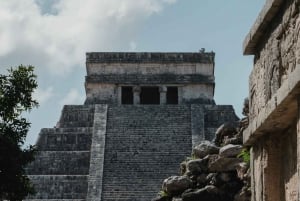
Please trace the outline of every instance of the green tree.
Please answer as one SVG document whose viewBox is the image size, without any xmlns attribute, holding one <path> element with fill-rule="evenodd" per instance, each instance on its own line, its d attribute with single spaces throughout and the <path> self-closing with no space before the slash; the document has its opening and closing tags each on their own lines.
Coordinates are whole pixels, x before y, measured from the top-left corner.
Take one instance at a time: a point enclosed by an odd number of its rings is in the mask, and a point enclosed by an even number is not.
<svg viewBox="0 0 300 201">
<path fill-rule="evenodd" d="M 33 66 L 25 66 L 21 65 L 16 68 L 8 70 L 8 75 L 0 75 L 0 200 L 6 199 L 9 200 L 16 201 L 24 199 L 28 194 L 34 194 L 34 189 L 29 179 L 25 174 L 25 166 L 29 163 L 34 160 L 34 155 L 36 151 L 35 147 L 30 145 L 29 147 L 24 148 L 25 139 L 31 125 L 25 118 L 21 116 L 22 112 L 30 111 L 33 107 L 37 107 L 38 103 L 33 99 L 32 94 L 37 87 L 36 77 Z"/>
</svg>

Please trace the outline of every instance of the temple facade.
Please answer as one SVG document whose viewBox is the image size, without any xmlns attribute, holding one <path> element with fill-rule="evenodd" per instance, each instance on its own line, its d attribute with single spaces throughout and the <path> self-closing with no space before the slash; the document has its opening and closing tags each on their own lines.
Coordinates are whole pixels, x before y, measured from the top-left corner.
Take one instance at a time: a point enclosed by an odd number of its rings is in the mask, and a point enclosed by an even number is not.
<svg viewBox="0 0 300 201">
<path fill-rule="evenodd" d="M 61 117 L 55 128 L 45 128 L 41 130 L 37 144 L 39 151 L 35 161 L 27 167 L 27 173 L 35 185 L 37 194 L 27 200 L 74 200 L 81 201 L 86 200 L 97 201 L 138 201 L 151 200 L 157 193 L 164 178 L 178 174 L 178 164 L 190 155 L 193 146 L 197 144 L 202 140 L 210 140 L 214 138 L 216 129 L 224 122 L 238 120 L 231 105 L 216 105 L 214 101 L 214 53 L 202 51 L 193 53 L 162 53 L 104 52 L 86 53 L 86 66 L 87 72 L 85 85 L 86 93 L 86 99 L 84 105 L 67 105 L 63 107 Z"/>
<path fill-rule="evenodd" d="M 244 55 L 254 55 L 254 66 L 250 76 L 249 97 L 250 110 L 249 119 L 249 127 L 244 133 L 244 143 L 251 148 L 252 196 L 252 201 L 299 201 L 300 185 L 300 112 L 300 34 L 300 0 L 266 0 L 266 3 L 260 14 L 246 38 L 244 44 Z"/>
<path fill-rule="evenodd" d="M 87 58 L 86 62 L 87 72 L 85 88 L 86 88 L 86 104 L 135 104 L 158 104 L 162 105 L 167 104 L 180 104 L 203 103 L 209 104 L 213 103 L 214 89 L 214 52 L 209 53 L 87 53 Z"/>
</svg>

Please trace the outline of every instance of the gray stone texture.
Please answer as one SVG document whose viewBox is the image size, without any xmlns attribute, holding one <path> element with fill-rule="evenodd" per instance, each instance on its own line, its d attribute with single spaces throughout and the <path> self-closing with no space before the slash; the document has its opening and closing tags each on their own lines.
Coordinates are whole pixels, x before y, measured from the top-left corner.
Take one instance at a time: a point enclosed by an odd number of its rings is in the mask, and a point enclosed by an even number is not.
<svg viewBox="0 0 300 201">
<path fill-rule="evenodd" d="M 239 163 L 243 162 L 243 159 L 239 158 L 228 158 L 222 157 L 218 155 L 212 155 L 208 156 L 209 161 L 208 164 L 208 168 L 210 172 L 220 172 L 235 171 L 239 164 Z"/>
<path fill-rule="evenodd" d="M 174 86 L 179 88 L 178 97 L 179 103 L 194 104 L 214 104 L 213 98 L 215 85 L 214 72 L 214 53 L 203 52 L 189 53 L 128 53 L 109 53 L 105 52 L 91 53 L 87 53 L 86 68 L 87 66 L 87 74 L 85 82 L 86 93 L 87 95 L 85 104 L 120 104 L 121 88 L 125 86 L 137 87 L 142 86 L 152 86 L 161 87 Z M 135 94 L 135 100 L 138 100 L 138 94 Z"/>
<path fill-rule="evenodd" d="M 220 125 L 221 125 L 226 122 L 237 122 L 238 118 L 235 113 L 233 107 L 229 105 L 216 105 L 196 104 L 192 104 L 191 107 L 191 116 L 192 132 L 193 146 L 198 145 L 201 141 L 206 140 L 211 141 L 215 138 L 215 134 Z"/>
<path fill-rule="evenodd" d="M 177 75 L 169 73 L 170 74 L 153 74 L 149 75 L 139 74 L 122 74 L 116 75 L 116 74 L 94 75 L 86 76 L 86 82 L 91 83 L 97 83 L 102 82 L 100 83 L 121 84 L 160 84 L 162 83 L 167 84 L 213 84 L 214 82 L 214 76 L 207 76 L 200 74 L 196 75 L 190 74 Z"/>
<path fill-rule="evenodd" d="M 146 63 L 151 62 L 168 63 L 179 63 L 183 62 L 194 63 L 210 63 L 214 62 L 215 52 L 207 53 L 179 53 L 174 52 L 170 53 L 164 53 L 166 52 L 161 53 L 141 52 L 137 53 L 133 52 L 104 52 L 100 53 L 96 52 L 90 52 L 86 54 L 86 63 L 114 63 L 118 62 L 125 63 L 141 63 L 139 62 Z"/>
<path fill-rule="evenodd" d="M 35 161 L 28 166 L 26 170 L 35 187 L 37 195 L 28 197 L 28 199 L 43 199 L 41 200 L 55 199 L 59 200 L 64 199 L 80 199 L 85 200 L 87 193 L 87 181 L 89 173 L 92 130 L 91 126 L 93 125 L 94 106 L 64 106 L 60 120 L 57 124 L 58 128 L 46 129 L 42 129 L 37 143 L 38 151 Z"/>
<path fill-rule="evenodd" d="M 108 112 L 108 118 L 106 142 L 106 147 L 104 163 L 104 168 L 103 200 L 111 200 L 115 201 L 124 200 L 150 200 L 156 195 L 162 181 L 167 176 L 172 175 L 178 171 L 178 163 L 183 160 L 191 152 L 190 115 L 190 108 L 185 105 L 175 105 L 157 106 L 145 105 L 127 106 L 110 106 Z"/>
<path fill-rule="evenodd" d="M 171 201 L 175 198 L 181 198 L 182 200 L 197 201 L 210 201 L 214 200 L 219 201 L 251 201 L 250 180 L 249 167 L 248 163 L 243 162 L 243 158 L 237 158 L 236 153 L 238 148 L 242 147 L 241 143 L 238 145 L 222 145 L 219 153 L 219 148 L 216 148 L 210 141 L 204 141 L 193 148 L 200 150 L 201 155 L 192 154 L 192 157 L 188 158 L 180 164 L 181 169 L 180 176 L 173 176 L 164 180 L 162 189 L 163 189 L 165 193 L 160 193 L 153 201 L 167 200 Z M 232 134 L 226 133 L 231 136 L 235 134 L 237 130 L 240 131 L 245 129 L 244 124 L 238 123 L 236 128 L 232 130 Z M 188 189 L 185 181 L 189 178 L 192 182 L 189 183 L 190 187 Z M 165 188 L 167 183 L 172 190 Z"/>
<path fill-rule="evenodd" d="M 268 0 L 266 6 L 262 12 L 264 13 L 271 12 L 273 17 L 269 17 L 267 21 L 261 21 L 260 24 L 265 27 L 262 32 L 265 34 L 260 34 L 261 43 L 255 43 L 255 52 L 254 67 L 251 73 L 249 86 L 250 92 L 249 96 L 250 108 L 250 121 L 256 121 L 257 118 L 266 118 L 262 117 L 259 117 L 261 111 L 268 116 L 275 108 L 280 106 L 281 102 L 293 91 L 292 89 L 296 87 L 299 80 L 299 70 L 296 68 L 299 64 L 299 48 L 300 42 L 299 37 L 300 23 L 298 7 L 299 6 L 299 2 L 295 0 L 279 1 L 281 0 Z M 285 122 L 278 122 L 277 127 L 285 127 L 285 125 L 281 126 L 280 124 Z M 276 6 L 271 5 L 276 2 Z M 296 74 L 294 79 L 294 74 Z"/>
<path fill-rule="evenodd" d="M 243 145 L 237 145 L 229 144 L 224 146 L 220 149 L 219 154 L 222 157 L 237 157 L 241 152 L 243 147 L 241 146 Z"/>
<path fill-rule="evenodd" d="M 254 66 L 250 76 L 249 91 L 249 127 L 243 132 L 243 138 L 245 145 L 252 146 L 251 155 L 252 201 L 298 201 L 300 193 L 299 186 L 300 176 L 300 165 L 299 156 L 300 144 L 299 137 L 300 133 L 299 106 L 298 102 L 300 91 L 300 11 L 300 0 L 267 0 L 263 9 L 245 40 L 244 47 L 244 54 L 254 54 Z"/>
<path fill-rule="evenodd" d="M 219 152 L 219 147 L 216 146 L 216 145 L 209 141 L 205 140 L 206 141 L 203 141 L 199 144 L 194 147 L 192 151 L 192 153 L 195 157 L 199 158 L 203 158 L 208 155 L 211 154 L 218 154 Z"/>
<path fill-rule="evenodd" d="M 213 140 L 216 129 L 225 122 L 238 120 L 231 106 L 215 105 L 213 98 L 214 88 L 214 53 L 199 52 L 201 53 L 87 53 L 86 101 L 84 105 L 67 105 L 63 107 L 61 117 L 55 128 L 46 128 L 41 130 L 37 144 L 39 150 L 35 161 L 27 167 L 27 173 L 32 180 L 37 190 L 37 194 L 28 198 L 28 200 L 44 200 L 61 201 L 65 200 L 92 201 L 138 201 L 151 200 L 157 193 L 164 178 L 166 178 L 179 172 L 178 164 L 191 154 L 192 146 L 203 140 Z M 159 89 L 160 104 L 154 105 L 140 105 L 140 95 L 142 83 Z M 128 83 L 133 88 L 133 105 L 121 105 L 121 86 L 128 86 Z M 167 86 L 178 87 L 178 104 L 166 104 Z"/>
<path fill-rule="evenodd" d="M 36 196 L 30 196 L 29 199 L 38 200 L 42 199 L 47 200 L 58 199 L 56 200 L 67 199 L 71 199 L 69 200 L 78 199 L 84 199 L 85 201 L 87 190 L 87 175 L 29 175 L 30 180 L 35 184 Z"/>
<path fill-rule="evenodd" d="M 204 106 L 192 104 L 194 105 L 191 105 L 191 123 L 192 131 L 191 129 L 192 135 L 192 145 L 193 147 L 197 145 L 202 141 L 206 139 L 204 130 L 205 126 L 204 111 L 203 113 L 204 108 L 202 107 Z"/>
<path fill-rule="evenodd" d="M 58 125 L 65 126 L 49 129 L 42 129 L 38 142 L 39 152 L 35 161 L 27 167 L 27 171 L 35 184 L 39 193 L 33 198 L 46 199 L 73 199 L 77 198 L 89 200 L 144 200 L 153 198 L 157 192 L 163 179 L 178 172 L 178 164 L 186 158 L 191 152 L 193 139 L 192 130 L 202 130 L 196 138 L 206 139 L 202 131 L 207 127 L 214 130 L 222 118 L 210 119 L 204 119 L 205 115 L 210 115 L 217 112 L 233 114 L 231 118 L 236 119 L 232 107 L 221 106 L 189 105 L 125 105 L 121 106 L 93 105 L 83 106 L 65 106 L 62 112 L 62 117 Z M 191 124 L 192 113 L 200 112 L 196 117 L 201 115 L 202 129 L 197 123 Z M 83 114 L 83 122 L 77 122 Z M 92 127 L 76 127 L 84 125 Z M 52 193 L 58 189 L 58 193 Z"/>
<path fill-rule="evenodd" d="M 178 195 L 182 193 L 186 190 L 192 186 L 192 180 L 187 176 L 171 176 L 163 181 L 162 190 L 166 192 L 169 195 L 174 196 Z"/>
<path fill-rule="evenodd" d="M 89 167 L 88 188 L 87 201 L 97 201 L 97 200 L 101 201 L 102 188 L 103 180 L 103 168 L 104 164 L 105 144 L 106 129 L 107 119 L 107 105 L 95 105 L 95 111 L 93 128 L 93 132 L 91 150 L 91 154 Z"/>
<path fill-rule="evenodd" d="M 204 105 L 204 115 L 205 127 L 204 131 L 206 140 L 212 140 L 215 138 L 215 134 L 220 125 L 221 125 L 226 122 L 237 122 L 238 118 L 235 114 L 233 107 L 230 105 Z"/>
<path fill-rule="evenodd" d="M 186 163 L 186 169 L 187 175 L 191 175 L 193 174 L 195 175 L 203 173 L 207 173 L 208 169 L 207 167 L 208 163 L 208 160 L 206 159 L 193 159 L 195 160 L 191 160 Z"/>
</svg>

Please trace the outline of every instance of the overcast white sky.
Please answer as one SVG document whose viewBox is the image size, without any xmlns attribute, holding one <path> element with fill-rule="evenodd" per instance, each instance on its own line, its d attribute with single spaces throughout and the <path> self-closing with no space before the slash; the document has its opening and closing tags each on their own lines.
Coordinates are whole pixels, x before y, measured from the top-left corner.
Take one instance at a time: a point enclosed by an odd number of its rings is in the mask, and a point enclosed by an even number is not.
<svg viewBox="0 0 300 201">
<path fill-rule="evenodd" d="M 241 112 L 243 100 L 248 94 L 248 76 L 252 67 L 252 57 L 246 57 L 242 55 L 242 44 L 245 37 L 265 2 L 261 0 L 253 0 L 249 1 L 233 0 L 228 1 L 218 0 L 67 0 L 0 0 L 0 73 L 4 73 L 7 68 L 21 64 L 36 66 L 39 87 L 34 96 L 40 101 L 40 107 L 29 114 L 29 118 L 32 123 L 32 128 L 28 136 L 28 143 L 34 144 L 40 129 L 44 127 L 53 127 L 59 119 L 63 104 L 82 104 L 85 98 L 84 86 L 85 66 L 85 52 L 98 51 L 183 51 L 196 52 L 202 48 L 216 52 L 216 82 L 215 99 L 217 104 L 230 104 L 234 105 L 237 115 L 241 117 Z"/>
</svg>

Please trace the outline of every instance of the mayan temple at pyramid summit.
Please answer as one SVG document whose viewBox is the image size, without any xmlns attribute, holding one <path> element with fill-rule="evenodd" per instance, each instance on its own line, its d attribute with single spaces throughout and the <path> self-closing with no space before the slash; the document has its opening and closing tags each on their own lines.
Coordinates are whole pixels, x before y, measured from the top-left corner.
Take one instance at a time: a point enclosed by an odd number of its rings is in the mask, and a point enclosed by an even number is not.
<svg viewBox="0 0 300 201">
<path fill-rule="evenodd" d="M 192 146 L 205 139 L 212 140 L 218 127 L 224 122 L 238 120 L 231 105 L 216 105 L 214 101 L 214 53 L 202 51 L 194 53 L 157 53 L 109 52 L 94 52 L 86 54 L 86 66 L 87 72 L 85 85 L 86 93 L 86 99 L 84 105 L 67 105 L 63 107 L 61 117 L 55 128 L 45 128 L 41 130 L 37 144 L 39 151 L 35 161 L 27 167 L 27 173 L 35 185 L 37 194 L 27 200 L 45 200 L 57 201 L 62 200 L 124 201 L 142 201 L 151 200 L 157 193 L 164 178 L 178 174 L 179 169 L 178 164 L 190 155 Z"/>
</svg>

